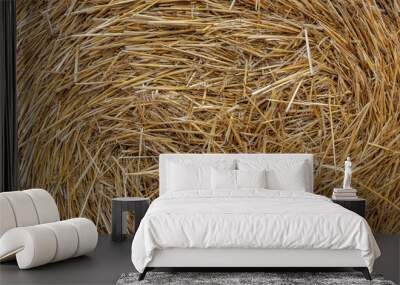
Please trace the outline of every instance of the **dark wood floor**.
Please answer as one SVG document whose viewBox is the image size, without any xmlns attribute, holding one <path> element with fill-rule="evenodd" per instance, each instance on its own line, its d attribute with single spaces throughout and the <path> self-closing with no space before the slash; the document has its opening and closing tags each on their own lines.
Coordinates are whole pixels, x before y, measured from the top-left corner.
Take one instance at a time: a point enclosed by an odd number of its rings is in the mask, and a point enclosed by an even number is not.
<svg viewBox="0 0 400 285">
<path fill-rule="evenodd" d="M 121 274 L 125 272 L 130 272 L 135 271 L 130 259 L 130 252 L 131 240 L 127 240 L 120 243 L 116 243 L 112 242 L 109 236 L 104 235 L 99 237 L 99 242 L 96 250 L 87 256 L 84 256 L 28 270 L 19 270 L 15 262 L 11 262 L 0 264 L 0 285 L 25 284 L 115 284 Z M 400 236 L 377 235 L 376 238 L 381 249 L 383 256 L 376 261 L 375 268 L 375 272 L 383 274 L 385 278 L 393 281 L 398 284 L 400 280 Z"/>
</svg>

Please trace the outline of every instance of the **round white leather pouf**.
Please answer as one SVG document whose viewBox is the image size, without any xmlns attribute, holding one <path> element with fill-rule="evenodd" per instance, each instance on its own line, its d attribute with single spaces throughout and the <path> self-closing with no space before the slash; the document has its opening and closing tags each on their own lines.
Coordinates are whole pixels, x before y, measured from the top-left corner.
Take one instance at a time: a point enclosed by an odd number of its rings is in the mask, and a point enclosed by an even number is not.
<svg viewBox="0 0 400 285">
<path fill-rule="evenodd" d="M 78 234 L 74 227 L 69 223 L 65 221 L 56 222 L 40 225 L 46 227 L 52 230 L 56 237 L 57 245 L 56 253 L 54 257 L 51 262 L 55 262 L 73 257 L 78 249 Z"/>
<path fill-rule="evenodd" d="M 97 245 L 98 237 L 97 229 L 93 222 L 85 218 L 75 218 L 64 221 L 67 223 L 70 223 L 77 230 L 79 241 L 78 248 L 74 256 L 74 257 L 82 255 L 87 253 L 95 249 Z"/>
<path fill-rule="evenodd" d="M 34 205 L 32 200 L 29 195 L 21 191 L 14 191 L 10 192 L 4 192 L 0 194 L 6 198 L 9 202 L 13 210 L 15 217 L 17 227 L 22 227 L 35 225 L 39 223 L 37 213 Z"/>
<path fill-rule="evenodd" d="M 0 194 L 0 237 L 6 232 L 10 229 L 14 228 L 16 227 L 16 223 L 14 213 L 12 208 L 7 198 L 3 197 L 1 192 Z"/>
<path fill-rule="evenodd" d="M 51 195 L 42 189 L 31 189 L 29 190 L 0 193 L 0 262 L 16 258 L 20 269 L 26 269 L 39 266 L 47 263 L 54 262 L 85 254 L 95 249 L 98 239 L 97 229 L 93 222 L 84 218 L 76 218 L 59 222 L 59 213 L 55 202 Z"/>
<path fill-rule="evenodd" d="M 48 263 L 52 261 L 56 253 L 57 244 L 55 235 L 51 229 L 39 225 L 27 227 L 15 228 L 8 231 L 0 238 L 0 258 L 12 254 L 16 254 L 17 263 L 20 269 L 26 269 L 39 266 Z"/>
<path fill-rule="evenodd" d="M 52 196 L 46 191 L 42 189 L 29 189 L 22 192 L 29 195 L 33 202 L 39 219 L 39 224 L 49 223 L 61 220 L 60 219 L 58 209 L 56 204 Z"/>
</svg>

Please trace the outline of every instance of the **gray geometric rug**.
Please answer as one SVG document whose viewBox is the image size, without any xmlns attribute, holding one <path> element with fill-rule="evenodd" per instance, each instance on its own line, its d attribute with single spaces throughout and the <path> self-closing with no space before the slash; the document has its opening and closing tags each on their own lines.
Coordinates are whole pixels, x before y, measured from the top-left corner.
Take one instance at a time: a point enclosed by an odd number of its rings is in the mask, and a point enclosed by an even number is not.
<svg viewBox="0 0 400 285">
<path fill-rule="evenodd" d="M 201 284 L 224 285 L 256 285 L 260 284 L 267 285 L 295 285 L 304 284 L 327 285 L 389 285 L 396 285 L 391 281 L 385 280 L 379 275 L 372 275 L 373 281 L 366 280 L 361 273 L 357 272 L 148 272 L 144 280 L 138 281 L 138 273 L 134 273 L 122 274 L 116 284 L 119 285 L 146 285 L 151 284 L 162 285 L 167 284 L 172 285 Z"/>
</svg>

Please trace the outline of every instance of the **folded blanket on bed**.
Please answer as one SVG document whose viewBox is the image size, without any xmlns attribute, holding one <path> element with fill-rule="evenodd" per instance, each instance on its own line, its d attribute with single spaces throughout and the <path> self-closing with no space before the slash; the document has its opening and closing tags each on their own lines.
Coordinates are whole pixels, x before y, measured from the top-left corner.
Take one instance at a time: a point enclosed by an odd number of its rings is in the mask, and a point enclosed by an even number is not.
<svg viewBox="0 0 400 285">
<path fill-rule="evenodd" d="M 202 191 L 169 192 L 153 202 L 138 228 L 132 244 L 132 261 L 136 269 L 141 273 L 151 260 L 155 249 L 176 248 L 237 248 L 312 249 L 359 249 L 367 267 L 372 271 L 374 260 L 381 254 L 366 220 L 360 216 L 335 204 L 325 197 L 311 193 L 295 191 L 273 191 L 262 189 L 247 189 L 249 190 L 208 192 Z"/>
</svg>

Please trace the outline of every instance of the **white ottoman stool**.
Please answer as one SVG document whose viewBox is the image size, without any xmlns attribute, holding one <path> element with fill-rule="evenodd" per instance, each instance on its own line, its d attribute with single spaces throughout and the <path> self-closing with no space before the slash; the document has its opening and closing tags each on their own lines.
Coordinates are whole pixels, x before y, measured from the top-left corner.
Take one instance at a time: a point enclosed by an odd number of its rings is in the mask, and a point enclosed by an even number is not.
<svg viewBox="0 0 400 285">
<path fill-rule="evenodd" d="M 18 265 L 20 269 L 26 269 L 82 255 L 94 250 L 97 244 L 98 236 L 96 227 L 90 220 L 83 218 L 78 218 L 66 220 L 60 222 L 58 210 L 53 198 L 44 190 L 39 189 L 31 189 L 31 190 L 0 193 L 0 261 L 10 260 L 16 258 Z"/>
</svg>

